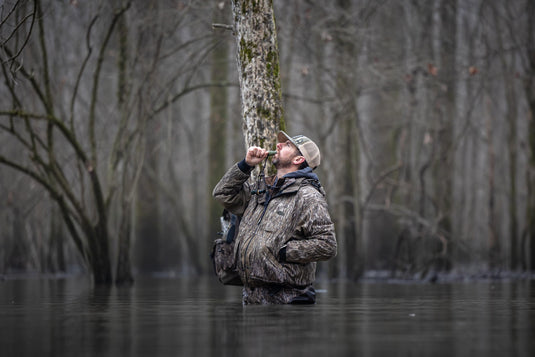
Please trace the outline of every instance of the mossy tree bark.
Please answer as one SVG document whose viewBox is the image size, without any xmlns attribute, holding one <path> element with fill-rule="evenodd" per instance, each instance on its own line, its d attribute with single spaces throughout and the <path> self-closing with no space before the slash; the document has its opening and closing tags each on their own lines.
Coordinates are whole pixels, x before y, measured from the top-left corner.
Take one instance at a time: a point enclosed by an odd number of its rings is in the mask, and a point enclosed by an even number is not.
<svg viewBox="0 0 535 357">
<path fill-rule="evenodd" d="M 236 37 L 238 70 L 241 93 L 243 128 L 246 146 L 257 146 L 267 149 L 273 149 L 276 143 L 276 132 L 285 129 L 283 115 L 278 47 L 272 0 L 233 0 L 234 33 Z"/>
</svg>

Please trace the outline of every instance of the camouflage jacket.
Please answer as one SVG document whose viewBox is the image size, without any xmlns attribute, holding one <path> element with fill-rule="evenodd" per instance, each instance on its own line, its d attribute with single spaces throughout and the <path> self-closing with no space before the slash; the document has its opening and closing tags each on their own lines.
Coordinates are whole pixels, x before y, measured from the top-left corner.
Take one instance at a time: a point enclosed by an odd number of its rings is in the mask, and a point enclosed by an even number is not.
<svg viewBox="0 0 535 357">
<path fill-rule="evenodd" d="M 258 195 L 252 193 L 248 180 L 250 175 L 241 170 L 237 164 L 229 169 L 216 186 L 213 193 L 214 197 L 223 204 L 226 209 L 242 218 L 240 224 L 235 246 L 238 270 L 245 286 L 258 286 L 268 284 L 280 284 L 292 287 L 301 287 L 310 285 L 315 281 L 316 262 L 328 259 L 336 255 L 337 247 L 334 228 L 327 207 L 324 190 L 320 185 L 316 175 L 308 168 L 287 175 L 268 188 L 267 193 Z M 281 258 L 280 251 L 285 246 L 285 257 Z M 268 183 L 274 181 L 275 177 L 265 179 Z"/>
</svg>

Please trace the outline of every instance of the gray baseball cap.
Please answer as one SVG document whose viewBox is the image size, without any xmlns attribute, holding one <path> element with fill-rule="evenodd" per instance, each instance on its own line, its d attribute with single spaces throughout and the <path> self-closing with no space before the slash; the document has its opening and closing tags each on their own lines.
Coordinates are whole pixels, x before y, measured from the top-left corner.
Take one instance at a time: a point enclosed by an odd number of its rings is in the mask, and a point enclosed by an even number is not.
<svg viewBox="0 0 535 357">
<path fill-rule="evenodd" d="M 280 131 L 277 136 L 278 142 L 282 143 L 288 140 L 294 145 L 298 148 L 302 155 L 305 159 L 309 167 L 314 169 L 320 165 L 321 158 L 320 151 L 318 147 L 312 140 L 305 136 L 299 135 L 291 137 L 283 131 Z"/>
</svg>

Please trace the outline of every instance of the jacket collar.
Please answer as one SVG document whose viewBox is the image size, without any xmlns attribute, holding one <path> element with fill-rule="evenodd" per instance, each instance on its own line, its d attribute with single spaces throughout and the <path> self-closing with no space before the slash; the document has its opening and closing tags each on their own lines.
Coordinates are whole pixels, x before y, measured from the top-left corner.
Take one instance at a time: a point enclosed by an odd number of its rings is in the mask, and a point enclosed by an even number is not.
<svg viewBox="0 0 535 357">
<path fill-rule="evenodd" d="M 268 189 L 265 195 L 260 195 L 257 200 L 258 203 L 265 204 L 266 200 L 270 200 L 273 198 L 281 195 L 292 194 L 298 191 L 302 185 L 303 181 L 315 181 L 316 185 L 322 194 L 323 194 L 320 182 L 318 177 L 309 166 L 307 168 L 289 173 L 278 179 L 276 175 L 270 176 L 266 178 L 266 182 Z M 276 193 L 270 192 L 269 188 L 276 188 Z"/>
<path fill-rule="evenodd" d="M 306 167 L 306 168 L 292 172 L 288 173 L 289 174 L 284 175 L 284 178 L 306 178 L 315 180 L 319 181 L 318 177 L 313 171 L 310 167 Z"/>
</svg>

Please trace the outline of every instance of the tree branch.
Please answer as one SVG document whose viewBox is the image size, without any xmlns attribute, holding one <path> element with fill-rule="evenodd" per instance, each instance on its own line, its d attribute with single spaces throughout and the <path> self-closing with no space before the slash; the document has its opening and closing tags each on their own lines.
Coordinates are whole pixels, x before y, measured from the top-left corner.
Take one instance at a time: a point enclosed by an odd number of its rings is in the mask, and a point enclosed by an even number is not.
<svg viewBox="0 0 535 357">
<path fill-rule="evenodd" d="M 14 28 L 12 32 L 3 42 L 0 47 L 4 47 L 5 44 L 17 33 L 19 28 L 25 23 L 28 18 L 32 18 L 29 31 L 20 47 L 19 51 L 14 55 L 2 62 L 7 63 L 12 61 L 18 57 L 26 46 L 30 39 L 35 21 L 36 8 L 36 1 L 34 1 L 34 11 L 24 17 L 20 23 Z M 19 1 L 17 1 L 10 13 L 7 15 L 5 20 L 0 23 L 0 29 L 2 27 L 12 13 L 14 12 L 18 5 Z"/>
<path fill-rule="evenodd" d="M 232 25 L 216 23 L 213 23 L 212 26 L 213 29 L 220 29 L 232 31 L 234 34 L 235 30 L 234 27 Z"/>
<path fill-rule="evenodd" d="M 104 58 L 105 52 L 112 34 L 119 18 L 127 11 L 131 4 L 129 1 L 124 7 L 115 12 L 115 14 L 109 27 L 103 42 L 100 48 L 99 54 L 95 71 L 93 75 L 93 85 L 90 105 L 89 120 L 89 132 L 91 152 L 91 158 L 95 166 L 97 165 L 97 155 L 96 146 L 97 148 L 95 133 L 95 113 L 98 94 L 100 75 Z"/>
<path fill-rule="evenodd" d="M 175 102 L 183 96 L 197 90 L 202 89 L 217 87 L 230 87 L 232 86 L 237 88 L 238 84 L 230 82 L 221 82 L 219 83 L 213 83 L 201 84 L 183 88 L 180 92 L 176 93 L 168 99 L 161 104 L 155 108 L 149 116 L 149 120 L 158 114 L 171 104 Z"/>
</svg>

